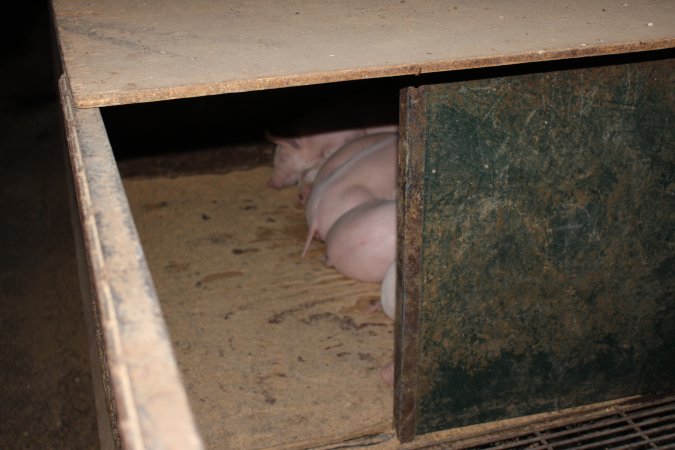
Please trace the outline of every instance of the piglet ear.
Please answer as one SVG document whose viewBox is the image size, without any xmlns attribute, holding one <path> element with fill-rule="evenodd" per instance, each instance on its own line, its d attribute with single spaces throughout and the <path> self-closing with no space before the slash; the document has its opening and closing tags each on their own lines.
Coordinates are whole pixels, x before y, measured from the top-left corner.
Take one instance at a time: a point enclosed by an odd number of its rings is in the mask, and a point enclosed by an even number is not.
<svg viewBox="0 0 675 450">
<path fill-rule="evenodd" d="M 291 137 L 283 137 L 274 135 L 268 131 L 265 131 L 264 134 L 266 139 L 274 144 L 279 145 L 290 147 L 297 149 L 301 148 L 300 147 L 299 140 L 300 139 Z"/>
</svg>

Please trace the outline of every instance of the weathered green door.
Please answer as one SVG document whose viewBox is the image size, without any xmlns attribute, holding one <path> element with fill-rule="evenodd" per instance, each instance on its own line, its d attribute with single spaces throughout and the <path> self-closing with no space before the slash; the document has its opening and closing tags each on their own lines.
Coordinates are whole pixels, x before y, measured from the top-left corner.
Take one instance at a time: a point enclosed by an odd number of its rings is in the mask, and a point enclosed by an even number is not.
<svg viewBox="0 0 675 450">
<path fill-rule="evenodd" d="M 401 124 L 399 246 L 399 306 L 397 322 L 395 421 L 401 441 L 427 432 L 646 393 L 672 391 L 675 385 L 675 60 L 662 57 L 655 60 L 485 78 L 405 89 L 401 97 Z"/>
</svg>

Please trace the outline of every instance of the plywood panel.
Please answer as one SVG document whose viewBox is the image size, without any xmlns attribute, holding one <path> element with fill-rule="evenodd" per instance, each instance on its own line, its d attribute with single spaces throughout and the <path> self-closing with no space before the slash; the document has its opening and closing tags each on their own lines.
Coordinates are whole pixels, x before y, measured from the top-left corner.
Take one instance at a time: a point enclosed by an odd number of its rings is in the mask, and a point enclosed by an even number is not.
<svg viewBox="0 0 675 450">
<path fill-rule="evenodd" d="M 675 208 L 672 197 L 675 150 L 675 98 L 673 94 L 675 59 L 665 59 L 618 65 L 554 71 L 424 86 L 406 89 L 402 160 L 408 177 L 403 181 L 406 207 L 402 226 L 409 240 L 399 241 L 399 266 L 404 269 L 398 326 L 404 346 L 397 382 L 399 438 L 406 441 L 411 435 L 639 394 L 659 394 L 675 390 L 672 343 L 675 338 L 673 217 Z"/>
<path fill-rule="evenodd" d="M 126 449 L 202 449 L 202 443 L 196 429 L 169 342 L 156 294 L 135 229 L 110 146 L 105 137 L 105 128 L 98 109 L 85 110 L 74 108 L 63 76 L 59 82 L 69 150 L 69 159 L 72 172 L 72 187 L 76 196 L 80 223 L 76 227 L 76 239 L 83 239 L 78 244 L 78 251 L 82 251 L 79 268 L 91 341 L 97 406 L 102 449 L 120 446 Z"/>
<path fill-rule="evenodd" d="M 670 0 L 625 2 L 605 0 L 586 2 L 547 0 L 538 2 L 487 0 L 476 1 L 394 0 L 342 0 L 315 2 L 296 0 L 255 0 L 244 2 L 229 0 L 154 0 L 143 2 L 128 0 L 78 2 L 53 0 L 53 8 L 63 60 L 78 107 L 102 106 L 347 80 L 451 70 L 534 61 L 671 47 L 675 42 L 675 5 Z"/>
</svg>

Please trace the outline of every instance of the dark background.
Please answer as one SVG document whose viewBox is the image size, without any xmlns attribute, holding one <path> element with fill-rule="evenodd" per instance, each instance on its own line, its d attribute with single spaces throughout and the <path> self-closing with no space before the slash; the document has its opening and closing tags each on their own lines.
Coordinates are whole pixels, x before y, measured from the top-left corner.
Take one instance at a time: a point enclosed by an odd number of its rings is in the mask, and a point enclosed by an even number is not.
<svg viewBox="0 0 675 450">
<path fill-rule="evenodd" d="M 90 375 L 81 297 L 79 291 L 67 193 L 60 107 L 56 91 L 48 1 L 30 1 L 13 4 L 14 13 L 5 12 L 1 29 L 0 86 L 0 449 L 88 449 L 98 447 L 95 410 Z"/>
</svg>

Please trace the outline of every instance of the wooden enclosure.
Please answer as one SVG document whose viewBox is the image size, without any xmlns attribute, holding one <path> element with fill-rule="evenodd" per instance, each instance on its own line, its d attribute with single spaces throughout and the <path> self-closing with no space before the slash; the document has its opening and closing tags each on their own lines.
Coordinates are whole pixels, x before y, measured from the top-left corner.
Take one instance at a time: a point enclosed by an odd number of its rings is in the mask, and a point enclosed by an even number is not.
<svg viewBox="0 0 675 450">
<path fill-rule="evenodd" d="M 390 77 L 400 83 L 398 270 L 398 306 L 393 346 L 396 368 L 392 417 L 395 431 L 362 424 L 360 435 L 346 433 L 351 445 L 413 448 L 454 442 L 483 433 L 587 413 L 634 406 L 642 394 L 672 395 L 675 367 L 672 362 L 673 320 L 673 176 L 675 104 L 674 89 L 675 5 L 668 1 L 642 2 L 457 2 L 419 1 L 267 2 L 92 1 L 85 4 L 52 0 L 53 16 L 63 72 L 60 85 L 72 174 L 72 193 L 83 295 L 90 333 L 92 362 L 102 447 L 201 449 L 204 445 L 186 390 L 166 321 L 167 314 L 155 287 L 100 110 L 120 105 L 314 85 L 328 89 L 343 82 Z M 340 444 L 334 438 L 325 442 L 292 436 L 275 448 L 330 448 Z"/>
</svg>

